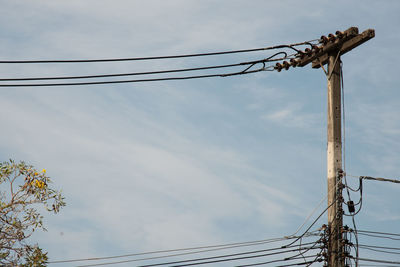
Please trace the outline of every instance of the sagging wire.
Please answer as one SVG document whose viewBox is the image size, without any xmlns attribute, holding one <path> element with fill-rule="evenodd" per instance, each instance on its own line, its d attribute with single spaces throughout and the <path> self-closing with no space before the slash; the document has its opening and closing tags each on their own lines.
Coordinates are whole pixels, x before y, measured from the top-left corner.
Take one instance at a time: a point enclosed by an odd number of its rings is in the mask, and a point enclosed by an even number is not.
<svg viewBox="0 0 400 267">
<path fill-rule="evenodd" d="M 357 231 L 358 234 L 367 236 L 372 237 L 380 238 L 384 239 L 388 239 L 396 241 L 399 241 L 400 239 L 400 238 L 396 238 L 388 236 L 381 236 L 373 234 L 368 233 L 364 233 Z"/>
<path fill-rule="evenodd" d="M 362 230 L 358 230 L 358 232 L 363 233 L 369 233 L 381 235 L 397 236 L 399 236 L 400 238 L 400 233 L 394 233 L 384 232 L 374 231 Z"/>
<path fill-rule="evenodd" d="M 395 183 L 400 183 L 400 180 L 392 179 L 377 177 L 379 178 L 367 176 L 361 176 L 358 178 L 362 179 L 369 180 L 381 181 Z"/>
<path fill-rule="evenodd" d="M 320 40 L 312 40 L 303 42 L 286 45 L 279 45 L 259 48 L 224 51 L 212 52 L 202 53 L 186 54 L 176 55 L 158 56 L 142 57 L 120 58 L 94 59 L 83 59 L 61 60 L 0 60 L 0 64 L 38 64 L 61 63 L 88 63 L 111 62 L 134 61 L 158 60 L 169 59 L 184 58 L 193 57 L 214 56 L 239 53 L 244 53 L 260 51 L 273 50 L 278 49 L 289 48 L 299 52 L 299 50 L 293 47 L 304 45 L 307 45 L 311 43 Z"/>
<path fill-rule="evenodd" d="M 265 62 L 269 62 L 283 60 L 287 58 L 287 53 L 279 52 L 268 58 L 260 60 L 230 64 L 223 65 L 209 66 L 179 69 L 165 70 L 152 71 L 142 72 L 120 73 L 108 74 L 92 75 L 70 76 L 46 77 L 31 77 L 9 78 L 0 78 L 0 81 L 27 81 L 50 80 L 57 80 L 80 79 L 108 78 L 113 77 L 136 76 L 161 74 L 183 72 L 190 72 L 194 71 L 216 69 L 225 68 L 238 67 L 246 65 L 251 65 L 251 67 L 259 63 L 264 63 L 265 67 Z M 284 53 L 284 57 L 273 59 L 274 56 Z M 246 70 L 241 72 L 245 72 L 247 69 Z"/>
<path fill-rule="evenodd" d="M 209 263 L 213 263 L 229 261 L 248 259 L 268 256 L 277 255 L 284 253 L 293 252 L 297 251 L 297 249 L 293 249 L 284 251 L 280 251 L 257 255 L 248 256 L 232 258 L 227 258 L 229 257 L 252 254 L 253 253 L 257 253 L 276 250 L 283 249 L 281 248 L 276 248 L 272 249 L 269 249 L 257 251 L 238 253 L 227 255 L 209 257 L 177 261 L 160 263 L 141 265 L 138 267 L 150 267 L 166 265 L 174 264 L 173 266 L 182 266 L 199 265 Z M 313 247 L 306 247 L 307 251 L 314 249 L 318 249 Z M 291 260 L 292 257 L 288 257 L 284 260 Z M 181 263 L 185 263 L 182 265 L 174 265 L 176 264 L 183 264 Z M 219 259 L 221 258 L 226 258 L 228 259 Z M 312 242 L 308 244 L 313 244 Z M 297 257 L 297 255 L 293 257 Z M 204 262 L 197 262 L 202 261 Z"/>
<path fill-rule="evenodd" d="M 153 78 L 147 79 L 125 80 L 99 81 L 91 82 L 82 82 L 60 83 L 44 83 L 38 84 L 40 83 L 26 84 L 0 84 L 0 87 L 45 87 L 68 86 L 92 85 L 116 84 L 133 83 L 154 82 L 165 81 L 182 80 L 199 79 L 203 78 L 224 77 L 233 76 L 245 74 L 255 73 L 263 71 L 267 71 L 270 69 L 263 68 L 254 70 L 248 71 L 244 73 L 240 72 L 241 73 L 225 73 L 215 74 L 201 75 L 191 76 L 175 77 Z"/>
<path fill-rule="evenodd" d="M 151 255 L 163 253 L 180 252 L 180 253 L 171 254 L 152 257 L 148 258 L 136 259 L 137 260 L 144 260 L 165 258 L 203 253 L 207 252 L 211 252 L 228 249 L 234 248 L 238 248 L 251 246 L 268 244 L 296 238 L 297 237 L 279 237 L 281 238 L 276 238 L 253 241 L 231 243 L 227 244 L 215 245 L 204 246 L 185 248 L 164 250 L 152 251 L 150 252 L 134 253 L 122 255 L 101 257 L 88 258 L 74 259 L 64 260 L 50 261 L 47 263 L 66 263 L 84 261 L 95 261 L 112 259 L 139 256 Z M 188 252 L 182 252 L 184 251 L 190 251 Z"/>
<path fill-rule="evenodd" d="M 273 260 L 265 262 L 262 262 L 250 264 L 241 265 L 235 266 L 237 267 L 241 267 L 258 266 L 263 265 L 280 262 L 285 261 L 287 260 L 285 259 L 279 259 L 277 260 Z M 293 266 L 303 265 L 303 263 L 294 263 L 294 264 L 276 265 L 276 267 L 280 267 Z M 319 256 L 317 253 L 316 255 L 304 256 L 307 258 L 311 258 Z M 294 258 L 290 260 L 302 259 L 301 257 L 297 257 L 299 258 Z"/>
<path fill-rule="evenodd" d="M 0 87 L 41 87 L 66 86 L 89 85 L 112 84 L 128 83 L 149 82 L 161 81 L 182 80 L 217 77 L 225 77 L 255 73 L 263 71 L 274 71 L 275 67 L 271 65 L 267 67 L 265 63 L 286 59 L 290 56 L 284 51 L 280 51 L 267 58 L 260 60 L 224 65 L 193 68 L 157 71 L 149 72 L 126 73 L 120 74 L 108 74 L 98 75 L 76 76 L 52 77 L 43 77 L 7 79 L 2 79 L 3 81 L 8 80 L 16 81 L 37 80 L 73 79 L 103 78 L 124 76 L 143 75 L 148 75 L 165 73 L 182 72 L 210 69 L 233 67 L 248 65 L 250 65 L 243 70 L 238 72 L 223 73 L 177 77 L 167 77 L 143 79 L 127 80 L 96 81 L 90 82 L 73 82 L 51 83 L 28 83 L 0 84 Z M 262 67 L 251 70 L 256 64 L 262 64 Z M 281 58 L 275 58 L 279 55 L 283 55 Z"/>
<path fill-rule="evenodd" d="M 326 208 L 324 210 L 313 222 L 306 230 L 303 234 L 298 237 L 293 241 L 290 243 L 286 245 L 282 246 L 282 248 L 284 248 L 288 246 L 290 246 L 297 242 L 305 236 L 308 232 L 314 225 L 322 216 L 329 208 L 335 204 L 336 204 L 337 200 L 337 199 L 334 201 Z"/>
</svg>

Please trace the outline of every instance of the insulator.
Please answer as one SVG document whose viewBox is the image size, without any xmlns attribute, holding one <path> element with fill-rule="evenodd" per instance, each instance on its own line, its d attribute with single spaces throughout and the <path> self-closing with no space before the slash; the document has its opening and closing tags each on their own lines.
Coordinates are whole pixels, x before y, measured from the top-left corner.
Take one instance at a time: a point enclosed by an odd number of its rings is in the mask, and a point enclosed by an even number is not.
<svg viewBox="0 0 400 267">
<path fill-rule="evenodd" d="M 328 37 L 327 37 L 323 35 L 322 37 L 321 35 L 320 41 L 321 43 L 326 44 L 327 44 L 329 40 Z"/>
<path fill-rule="evenodd" d="M 328 37 L 330 42 L 334 42 L 336 40 L 336 36 L 331 33 L 328 35 Z"/>
<path fill-rule="evenodd" d="M 314 53 L 318 53 L 320 50 L 320 48 L 318 46 L 314 45 L 313 44 L 312 49 Z"/>
<path fill-rule="evenodd" d="M 340 31 L 336 31 L 336 36 L 340 39 L 344 37 L 344 32 Z"/>
<path fill-rule="evenodd" d="M 283 62 L 283 68 L 284 66 L 285 70 L 288 70 L 290 66 L 290 64 L 286 61 Z"/>
<path fill-rule="evenodd" d="M 275 70 L 276 68 L 279 73 L 282 69 L 283 68 L 281 64 L 280 63 L 276 63 L 275 68 Z"/>
<path fill-rule="evenodd" d="M 290 63 L 292 67 L 296 67 L 298 65 L 298 61 L 292 58 L 291 60 L 290 58 Z"/>
</svg>

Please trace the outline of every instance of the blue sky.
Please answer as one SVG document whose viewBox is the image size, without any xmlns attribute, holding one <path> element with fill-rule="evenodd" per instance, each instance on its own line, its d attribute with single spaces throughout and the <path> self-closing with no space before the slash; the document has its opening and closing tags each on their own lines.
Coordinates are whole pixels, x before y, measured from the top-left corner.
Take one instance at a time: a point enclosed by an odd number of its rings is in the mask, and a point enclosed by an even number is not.
<svg viewBox="0 0 400 267">
<path fill-rule="evenodd" d="M 66 197 L 67 205 L 58 216 L 46 216 L 48 232 L 37 234 L 34 238 L 48 251 L 52 260 L 98 257 L 164 249 L 280 237 L 293 233 L 326 194 L 326 79 L 322 70 L 308 67 L 279 72 L 267 72 L 235 77 L 150 83 L 43 88 L 0 88 L 1 160 L 23 160 L 40 168 L 46 168 L 56 187 L 62 189 Z M 376 37 L 342 57 L 344 76 L 346 131 L 345 153 L 347 173 L 355 176 L 364 175 L 393 178 L 399 177 L 400 143 L 400 102 L 398 66 L 399 19 L 400 2 L 396 1 L 301 1 L 229 1 L 225 0 L 113 1 L 1 1 L 0 20 L 0 58 L 6 60 L 132 57 L 168 55 L 251 48 L 299 42 L 318 38 L 322 35 L 356 26 L 362 31 L 371 28 L 375 29 Z M 124 72 L 219 64 L 263 58 L 271 54 L 259 52 L 234 56 L 135 63 L 113 63 L 70 65 L 0 65 L 1 77 L 41 76 Z M 356 220 L 359 229 L 398 232 L 400 220 L 400 208 L 397 204 L 400 186 L 370 181 L 364 183 L 363 208 Z M 357 186 L 357 179 L 348 178 L 353 186 Z M 319 224 L 327 222 L 323 217 Z"/>
</svg>

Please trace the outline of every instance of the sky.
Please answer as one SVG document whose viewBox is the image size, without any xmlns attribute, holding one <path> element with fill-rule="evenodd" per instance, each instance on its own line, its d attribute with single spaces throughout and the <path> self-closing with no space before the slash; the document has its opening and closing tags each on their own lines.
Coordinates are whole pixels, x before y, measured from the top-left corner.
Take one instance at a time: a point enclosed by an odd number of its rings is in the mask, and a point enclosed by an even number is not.
<svg viewBox="0 0 400 267">
<path fill-rule="evenodd" d="M 57 215 L 44 214 L 47 232 L 38 232 L 32 237 L 49 253 L 50 261 L 119 255 L 140 252 L 247 241 L 292 235 L 327 194 L 326 174 L 326 77 L 322 70 L 308 66 L 280 72 L 262 72 L 239 76 L 164 82 L 80 86 L 0 88 L 1 161 L 22 160 L 40 169 L 45 168 L 55 187 L 63 191 L 68 205 Z M 377 1 L 247 1 L 225 0 L 71 1 L 0 1 L 0 60 L 78 59 L 120 58 L 186 54 L 254 48 L 294 43 L 317 39 L 326 34 L 356 26 L 361 32 L 370 28 L 375 29 L 376 37 L 342 56 L 345 104 L 345 168 L 350 184 L 357 188 L 359 175 L 392 178 L 399 177 L 400 145 L 400 79 L 398 72 L 399 52 L 400 2 L 395 0 Z M 270 56 L 270 51 L 224 56 L 138 62 L 20 65 L 0 64 L 1 77 L 58 76 L 129 72 L 226 64 L 260 59 Z M 357 228 L 372 231 L 399 232 L 400 208 L 397 204 L 400 185 L 365 180 L 362 209 L 356 217 Z M 324 201 L 307 225 L 327 206 Z M 315 227 L 326 223 L 326 217 L 322 217 Z M 69 263 L 49 266 L 74 266 Z M 345 217 L 345 224 L 351 225 L 351 220 Z M 129 263 L 114 266 L 133 266 Z M 358 201 L 358 193 L 351 196 Z"/>
</svg>

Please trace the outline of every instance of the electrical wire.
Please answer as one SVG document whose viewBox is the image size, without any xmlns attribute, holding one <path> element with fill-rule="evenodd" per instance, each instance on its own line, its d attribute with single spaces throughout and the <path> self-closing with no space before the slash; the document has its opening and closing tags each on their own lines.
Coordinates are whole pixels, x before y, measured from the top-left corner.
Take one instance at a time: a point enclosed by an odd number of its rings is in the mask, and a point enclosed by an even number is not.
<svg viewBox="0 0 400 267">
<path fill-rule="evenodd" d="M 313 245 L 307 248 L 303 248 L 301 247 L 302 245 L 300 244 L 298 249 L 299 253 L 298 254 L 287 258 L 288 259 L 300 256 L 303 256 L 304 261 L 306 261 L 305 256 L 304 258 L 304 254 L 311 250 L 311 249 L 315 249 L 316 246 L 321 242 L 322 238 L 317 241 L 313 243 L 310 244 L 314 244 Z M 309 245 L 307 244 L 302 244 L 305 245 Z M 324 247 L 320 247 L 318 248 L 322 248 Z M 300 251 L 303 250 L 305 251 Z"/>
<path fill-rule="evenodd" d="M 393 265 L 383 265 L 369 264 L 361 264 L 358 266 L 363 266 L 378 267 L 393 267 Z"/>
<path fill-rule="evenodd" d="M 318 205 L 314 208 L 310 214 L 308 215 L 303 223 L 303 224 L 300 225 L 295 232 L 291 235 L 289 236 L 293 236 L 295 235 L 299 232 L 312 216 L 321 205 L 327 198 L 328 197 L 327 195 L 323 198 L 322 198 Z"/>
<path fill-rule="evenodd" d="M 279 52 L 267 58 L 260 60 L 230 64 L 223 65 L 209 66 L 189 68 L 178 69 L 166 70 L 153 71 L 141 72 L 121 73 L 109 74 L 89 75 L 73 76 L 67 76 L 45 77 L 30 77 L 8 78 L 0 78 L 0 81 L 27 81 L 50 80 L 56 80 L 79 79 L 88 79 L 101 78 L 120 77 L 129 76 L 150 75 L 171 73 L 186 72 L 215 69 L 228 68 L 243 66 L 248 65 L 253 66 L 256 64 L 277 61 L 283 60 L 289 58 L 286 52 Z M 278 58 L 274 58 L 275 56 L 283 54 L 283 57 Z"/>
<path fill-rule="evenodd" d="M 79 267 L 96 266 L 109 265 L 140 261 L 149 260 L 159 259 L 164 258 L 176 256 L 180 256 L 192 254 L 196 253 L 205 252 L 216 251 L 215 249 L 213 250 L 205 250 L 197 252 L 189 253 L 184 253 L 169 255 L 152 257 L 144 258 L 134 259 L 119 261 L 101 263 L 97 263 L 85 265 L 79 265 Z M 254 252 L 254 251 L 239 253 L 227 255 L 223 255 L 211 257 L 181 261 L 182 262 L 205 260 L 216 258 L 220 258 L 237 255 L 244 255 L 254 253 L 259 253 L 262 251 L 266 251 L 280 250 L 284 249 L 280 247 L 278 248 L 273 248 L 262 250 L 261 250 Z M 144 266 L 156 266 L 160 265 L 171 264 L 171 262 L 167 263 L 162 263 L 146 265 Z M 290 252 L 291 251 L 283 251 L 279 252 L 271 253 L 271 255 L 272 255 Z M 293 246 L 291 247 L 295 247 L 297 246 Z M 298 249 L 294 250 L 297 251 Z M 309 243 L 312 244 L 314 243 Z M 263 255 L 266 256 L 268 255 Z M 179 262 L 174 262 L 177 263 Z"/>
<path fill-rule="evenodd" d="M 303 234 L 298 237 L 293 241 L 287 245 L 285 246 L 290 246 L 297 242 L 298 241 L 302 238 L 304 237 L 304 236 L 314 225 L 328 209 L 336 203 L 337 199 L 331 203 L 328 207 L 323 210 L 324 211 L 320 213 L 320 214 L 312 223 L 306 230 Z M 284 245 L 283 247 L 285 247 Z"/>
<path fill-rule="evenodd" d="M 310 262 L 306 262 L 306 261 L 305 259 L 305 264 L 307 264 L 306 267 L 309 267 L 310 266 L 316 262 L 321 262 L 324 260 L 321 258 L 322 254 L 322 253 L 324 249 L 323 247 L 320 252 L 317 255 L 314 260 Z"/>
<path fill-rule="evenodd" d="M 186 260 L 173 262 L 169 262 L 156 264 L 141 265 L 137 267 L 145 267 L 158 266 L 170 264 L 177 264 L 179 265 L 171 265 L 175 267 L 192 266 L 196 265 L 209 264 L 218 263 L 232 261 L 249 259 L 263 257 L 271 256 L 279 254 L 280 253 L 269 253 L 267 254 L 257 255 L 240 257 L 224 259 L 213 260 L 204 261 L 200 262 L 196 262 L 186 263 L 194 260 Z M 114 264 L 118 264 L 132 262 L 136 260 L 126 260 L 128 261 L 124 261 L 109 263 L 101 263 L 95 264 L 83 265 L 77 266 L 79 267 L 100 266 Z M 278 262 L 291 260 L 302 259 L 299 257 L 297 258 L 283 259 L 272 261 L 270 262 Z M 307 258 L 310 256 L 304 256 Z M 206 260 L 207 258 L 202 259 Z M 297 250 L 293 250 L 291 251 L 295 251 Z M 182 264 L 178 264 L 180 263 L 184 263 Z M 209 258 L 212 259 L 212 257 Z"/>
<path fill-rule="evenodd" d="M 396 255 L 400 255 L 400 252 L 392 252 L 378 249 L 366 247 L 362 247 L 360 248 L 370 250 L 372 251 L 384 253 L 389 254 Z"/>
<path fill-rule="evenodd" d="M 158 78 L 148 79 L 126 80 L 101 81 L 91 82 L 85 82 L 63 83 L 55 83 L 33 84 L 0 84 L 0 87 L 45 87 L 68 86 L 91 85 L 117 84 L 126 83 L 136 83 L 147 82 L 164 81 L 181 80 L 198 79 L 203 78 L 222 77 L 239 75 L 253 73 L 263 71 L 269 71 L 266 69 L 263 68 L 255 70 L 246 72 L 247 73 L 228 73 L 218 74 L 200 75 L 194 76 L 174 77 Z"/>
<path fill-rule="evenodd" d="M 381 236 L 373 234 L 363 233 L 358 232 L 358 234 L 366 236 L 380 238 L 384 239 L 388 239 L 393 240 L 400 241 L 400 238 L 396 238 L 385 236 Z"/>
<path fill-rule="evenodd" d="M 370 262 L 383 263 L 392 264 L 396 264 L 400 265 L 400 262 L 398 261 L 392 261 L 377 259 L 362 258 L 358 258 L 359 261 L 365 261 Z"/>
<path fill-rule="evenodd" d="M 286 45 L 281 45 L 249 49 L 234 50 L 228 51 L 224 51 L 201 53 L 188 54 L 174 55 L 160 56 L 142 57 L 120 58 L 94 59 L 83 59 L 61 60 L 0 60 L 0 64 L 32 64 L 65 63 L 87 63 L 110 62 L 133 61 L 155 60 L 170 59 L 183 58 L 194 57 L 211 56 L 231 54 L 240 53 L 244 53 L 260 51 L 279 49 L 287 48 L 295 50 L 296 52 L 300 52 L 294 47 L 304 45 L 312 45 L 311 43 L 317 40 L 312 40 L 305 42 L 297 43 Z"/>
<path fill-rule="evenodd" d="M 175 252 L 195 250 L 200 250 L 198 251 L 182 253 L 178 254 L 166 255 L 150 258 L 148 259 L 163 258 L 177 256 L 187 255 L 220 250 L 226 249 L 243 247 L 259 245 L 268 244 L 293 239 L 298 237 L 280 237 L 278 238 L 266 239 L 262 240 L 232 243 L 219 245 L 214 245 L 204 246 L 185 248 L 165 250 L 161 250 L 149 252 L 138 253 L 134 253 L 122 255 L 102 257 L 85 258 L 65 260 L 49 261 L 49 263 L 64 263 L 84 261 L 93 261 L 111 259 L 121 258 L 128 257 L 149 255 L 156 254 Z M 306 235 L 306 237 L 313 235 L 311 232 L 310 235 Z"/>
<path fill-rule="evenodd" d="M 381 178 L 380 177 L 378 178 L 366 176 L 360 176 L 361 179 L 370 180 L 382 181 L 396 183 L 400 183 L 400 180 L 393 179 Z"/>
<path fill-rule="evenodd" d="M 238 253 L 220 256 L 207 257 L 203 258 L 185 260 L 170 262 L 151 264 L 138 266 L 141 267 L 151 267 L 164 265 L 175 264 L 186 263 L 190 262 L 197 261 L 211 260 L 220 258 L 237 256 L 242 255 L 248 255 L 248 254 L 264 252 L 276 250 L 282 250 L 282 248 L 272 248 L 274 249 L 270 249 L 255 251 Z M 297 251 L 299 249 L 290 249 L 292 250 L 288 250 L 275 252 L 259 255 L 257 255 L 242 257 L 226 259 L 219 261 L 214 261 L 217 262 L 226 261 L 237 260 L 268 256 L 277 255 L 285 253 Z M 201 263 L 191 264 L 188 265 L 196 265 L 205 263 L 203 262 L 199 262 Z M 312 247 L 308 247 L 303 249 L 307 250 L 305 249 L 309 249 Z M 208 261 L 208 263 L 214 263 L 209 261 Z M 312 244 L 314 243 L 310 243 L 308 244 Z M 313 248 L 316 249 L 318 248 Z M 291 258 L 286 258 L 289 259 Z"/>
<path fill-rule="evenodd" d="M 359 187 L 355 192 L 359 191 L 360 193 L 360 198 L 358 202 L 352 205 L 356 206 L 359 205 L 359 206 L 358 210 L 354 212 L 350 212 L 350 214 L 343 214 L 346 216 L 354 216 L 358 214 L 361 210 L 362 206 L 363 194 L 363 183 L 362 179 L 359 179 Z M 349 201 L 351 200 L 349 191 L 350 187 L 347 186 L 347 182 L 345 182 L 345 185 L 346 187 L 349 200 Z M 347 205 L 348 206 L 350 205 L 346 203 L 345 203 L 343 203 Z M 353 229 L 357 230 L 356 228 Z M 343 176 L 346 177 L 346 175 Z M 347 179 L 344 180 L 347 181 Z"/>
<path fill-rule="evenodd" d="M 307 217 L 306 219 L 300 227 L 291 235 L 289 236 L 295 236 L 300 230 L 307 222 L 315 212 L 320 206 L 323 202 L 323 201 L 327 199 L 328 195 L 326 195 L 319 203 L 314 209 Z M 335 202 L 334 201 L 331 205 L 324 210 L 312 224 L 311 227 L 307 228 L 309 229 L 304 232 L 307 233 L 316 222 Z M 339 183 L 339 181 L 337 181 L 334 188 L 331 188 L 328 193 L 332 192 L 336 187 Z M 300 238 L 298 239 L 301 239 L 301 235 Z M 294 241 L 297 242 L 298 240 Z"/>
<path fill-rule="evenodd" d="M 343 161 L 343 176 L 345 184 L 345 186 L 349 201 L 351 201 L 351 198 L 349 188 L 347 181 L 346 172 L 346 121 L 345 102 L 343 68 L 343 64 L 341 60 L 339 60 L 340 62 L 340 78 L 341 94 L 342 102 L 341 100 L 342 112 L 342 135 L 343 151 L 342 155 Z M 357 229 L 355 221 L 355 215 L 356 215 L 361 211 L 362 205 L 362 182 L 360 179 L 360 202 L 359 200 L 360 206 L 357 212 L 349 212 L 351 217 L 354 230 L 358 230 Z M 358 236 L 356 231 L 354 232 L 353 233 L 355 238 L 356 244 L 354 248 L 355 248 L 356 259 L 355 260 L 355 266 L 358 267 L 358 260 L 357 260 L 359 256 L 358 241 Z M 344 212 L 343 215 L 347 215 Z"/>
<path fill-rule="evenodd" d="M 369 233 L 376 234 L 387 235 L 396 236 L 400 236 L 400 234 L 396 233 L 381 232 L 375 231 L 361 230 L 357 230 L 357 232 L 362 233 Z"/>
<path fill-rule="evenodd" d="M 153 78 L 147 79 L 125 80 L 100 81 L 86 82 L 57 83 L 35 83 L 31 84 L 27 83 L 21 84 L 0 84 L 0 87 L 45 87 L 68 86 L 93 85 L 115 84 L 128 83 L 155 82 L 158 81 L 184 80 L 206 78 L 219 77 L 225 77 L 232 76 L 241 75 L 259 72 L 264 71 L 273 71 L 275 66 L 270 66 L 268 67 L 262 67 L 258 69 L 252 70 L 248 70 L 244 72 L 236 72 L 228 73 L 212 74 L 192 76 L 174 77 Z"/>
<path fill-rule="evenodd" d="M 369 248 L 383 249 L 390 250 L 399 250 L 400 252 L 400 247 L 392 247 L 380 246 L 368 245 L 360 244 L 360 247 Z"/>
<path fill-rule="evenodd" d="M 274 260 L 263 262 L 248 264 L 235 266 L 238 267 L 244 267 L 255 266 L 264 265 L 272 263 L 282 262 L 283 261 L 287 261 L 287 259 L 281 259 L 277 260 Z M 299 263 L 297 263 L 293 265 L 289 265 L 287 264 L 278 266 L 276 267 L 290 266 L 301 265 L 305 265 L 305 263 L 303 262 Z M 314 255 L 306 256 L 304 257 L 306 258 L 311 258 L 319 256 L 319 254 Z M 300 257 L 291 259 L 290 260 L 302 259 L 302 257 Z"/>
</svg>

